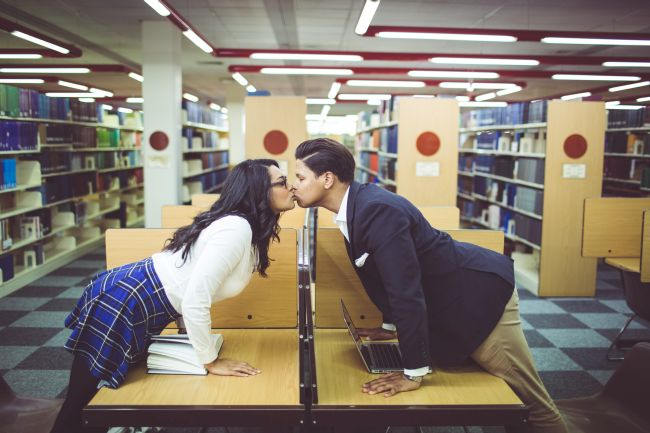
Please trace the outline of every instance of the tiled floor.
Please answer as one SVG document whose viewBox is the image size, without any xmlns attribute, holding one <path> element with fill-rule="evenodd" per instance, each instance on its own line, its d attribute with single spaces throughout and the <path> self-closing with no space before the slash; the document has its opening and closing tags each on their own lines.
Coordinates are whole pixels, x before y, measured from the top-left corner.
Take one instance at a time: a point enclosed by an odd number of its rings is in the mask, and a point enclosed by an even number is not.
<svg viewBox="0 0 650 433">
<path fill-rule="evenodd" d="M 618 272 L 604 266 L 599 268 L 596 298 L 591 299 L 573 298 L 554 298 L 540 299 L 520 288 L 520 308 L 524 330 L 542 379 L 553 398 L 567 398 L 590 395 L 600 390 L 619 363 L 606 361 L 605 354 L 610 343 L 630 313 L 623 298 Z M 70 331 L 62 327 L 64 319 L 75 303 L 90 277 L 105 267 L 105 257 L 102 250 L 98 250 L 0 300 L 0 373 L 19 395 L 45 397 L 64 397 L 72 358 L 62 346 Z M 649 324 L 634 321 L 625 335 L 650 336 Z M 463 431 L 451 429 L 424 429 L 428 431 Z M 177 433 L 185 429 L 172 429 Z M 500 431 L 490 429 L 484 431 Z"/>
</svg>

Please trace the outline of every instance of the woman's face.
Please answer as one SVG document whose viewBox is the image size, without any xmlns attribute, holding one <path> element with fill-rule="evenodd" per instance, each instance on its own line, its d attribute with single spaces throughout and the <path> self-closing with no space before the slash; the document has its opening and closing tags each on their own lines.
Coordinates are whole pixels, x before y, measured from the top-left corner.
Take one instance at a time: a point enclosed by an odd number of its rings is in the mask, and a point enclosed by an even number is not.
<svg viewBox="0 0 650 433">
<path fill-rule="evenodd" d="M 276 214 L 293 209 L 295 207 L 294 196 L 292 191 L 293 187 L 288 182 L 287 178 L 278 167 L 271 165 L 268 169 L 271 184 L 270 197 L 271 208 Z"/>
</svg>

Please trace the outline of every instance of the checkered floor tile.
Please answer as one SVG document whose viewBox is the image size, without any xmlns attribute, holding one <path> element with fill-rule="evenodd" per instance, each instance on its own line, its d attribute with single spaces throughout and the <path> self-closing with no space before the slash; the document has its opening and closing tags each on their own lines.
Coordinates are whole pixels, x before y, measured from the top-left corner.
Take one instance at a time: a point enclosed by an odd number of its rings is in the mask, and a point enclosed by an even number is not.
<svg viewBox="0 0 650 433">
<path fill-rule="evenodd" d="M 598 272 L 597 293 L 596 298 L 538 298 L 524 289 L 519 289 L 521 314 L 524 331 L 541 377 L 553 398 L 569 398 L 590 395 L 600 390 L 619 364 L 605 359 L 608 346 L 630 314 L 622 294 L 618 272 L 601 265 Z M 18 395 L 44 397 L 64 397 L 72 358 L 62 347 L 70 331 L 63 327 L 63 320 L 76 302 L 90 278 L 105 267 L 105 257 L 102 250 L 97 250 L 0 300 L 0 372 Z M 636 320 L 625 335 L 650 339 L 650 324 Z M 426 432 L 457 431 L 450 428 L 445 430 L 426 428 Z M 168 429 L 177 433 L 190 430 Z M 485 428 L 486 432 L 502 430 Z M 471 428 L 473 432 L 481 429 Z"/>
</svg>

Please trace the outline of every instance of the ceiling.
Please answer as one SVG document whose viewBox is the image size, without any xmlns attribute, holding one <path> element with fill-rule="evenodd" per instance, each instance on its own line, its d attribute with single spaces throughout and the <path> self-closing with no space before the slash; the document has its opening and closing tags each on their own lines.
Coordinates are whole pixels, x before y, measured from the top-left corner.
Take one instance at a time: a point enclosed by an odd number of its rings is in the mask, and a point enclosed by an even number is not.
<svg viewBox="0 0 650 433">
<path fill-rule="evenodd" d="M 170 4 L 216 48 L 279 49 L 443 53 L 456 54 L 495 54 L 635 57 L 640 61 L 650 61 L 650 47 L 617 47 L 578 45 L 555 45 L 532 42 L 503 43 L 396 40 L 358 36 L 353 31 L 363 4 L 361 0 L 170 0 Z M 431 0 L 427 1 L 382 0 L 371 25 L 539 30 L 650 33 L 650 3 L 646 0 L 620 0 L 615 2 L 599 0 Z M 136 70 L 141 69 L 141 21 L 167 21 L 141 0 L 0 0 L 0 15 L 34 30 L 80 48 L 84 54 L 78 58 L 46 58 L 35 61 L 6 61 L 2 63 L 121 64 Z M 232 65 L 260 65 L 347 66 L 432 69 L 432 63 L 415 61 L 311 62 L 262 61 L 245 58 L 214 57 L 202 51 L 182 37 L 183 50 L 182 65 L 184 87 L 205 99 L 225 103 L 226 83 L 232 81 L 228 67 Z M 304 95 L 310 97 L 326 97 L 334 77 L 280 76 L 246 73 L 245 77 L 259 90 L 267 90 L 273 95 Z M 609 84 L 605 82 L 560 81 L 542 78 L 525 78 L 526 87 L 523 91 L 508 96 L 509 100 L 527 100 L 572 93 Z M 112 91 L 116 96 L 140 96 L 140 84 L 123 73 L 94 72 L 82 75 L 57 75 L 64 79 L 81 82 Z M 543 66 L 531 67 L 497 67 L 501 70 L 551 70 L 598 73 L 609 71 L 604 67 L 575 65 Z M 33 44 L 14 37 L 6 32 L 0 32 L 0 48 L 35 48 Z M 367 108 L 365 104 L 339 103 L 332 107 L 330 115 L 355 113 Z M 357 74 L 353 78 L 410 79 L 404 74 L 370 74 Z M 429 86 L 416 93 L 443 94 L 465 94 L 465 92 Z M 386 93 L 385 89 L 351 88 L 344 85 L 340 93 Z M 650 87 L 620 92 L 620 96 L 627 98 L 650 95 Z M 650 69 L 617 69 L 615 74 L 650 73 Z M 63 91 L 54 84 L 47 84 L 36 88 Z M 311 106 L 309 112 L 320 112 L 320 106 Z"/>
</svg>

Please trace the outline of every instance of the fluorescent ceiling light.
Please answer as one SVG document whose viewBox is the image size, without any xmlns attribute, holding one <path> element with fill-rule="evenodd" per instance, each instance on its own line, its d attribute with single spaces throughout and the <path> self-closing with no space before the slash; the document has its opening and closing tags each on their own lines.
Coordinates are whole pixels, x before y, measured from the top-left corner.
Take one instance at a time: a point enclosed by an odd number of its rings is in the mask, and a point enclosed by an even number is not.
<svg viewBox="0 0 650 433">
<path fill-rule="evenodd" d="M 448 88 L 465 89 L 471 91 L 474 89 L 502 89 L 514 87 L 519 87 L 513 83 L 494 83 L 472 82 L 442 82 L 438 84 L 438 87 L 444 88 Z"/>
<path fill-rule="evenodd" d="M 113 110 L 113 106 L 107 104 L 103 104 L 102 107 L 103 110 Z"/>
<path fill-rule="evenodd" d="M 381 100 L 377 99 L 369 99 L 371 100 L 367 100 L 367 105 L 375 106 L 379 106 L 381 104 Z"/>
<path fill-rule="evenodd" d="M 196 96 L 192 94 L 188 93 L 183 93 L 183 98 L 192 102 L 198 102 L 199 100 L 200 99 Z"/>
<path fill-rule="evenodd" d="M 461 95 L 457 95 L 459 96 L 455 96 L 455 99 L 460 102 L 466 102 L 470 101 L 470 97 L 469 96 Z"/>
<path fill-rule="evenodd" d="M 468 101 L 464 102 L 463 101 L 459 102 L 459 107 L 505 107 L 508 105 L 506 102 L 494 101 Z"/>
<path fill-rule="evenodd" d="M 247 86 L 248 85 L 248 81 L 238 72 L 232 74 L 232 78 L 241 85 L 243 86 Z"/>
<path fill-rule="evenodd" d="M 92 86 L 89 91 L 100 95 L 106 97 L 113 97 L 114 95 L 112 92 L 96 88 L 92 88 Z"/>
<path fill-rule="evenodd" d="M 497 97 L 498 96 L 502 96 L 518 92 L 522 90 L 522 87 L 518 86 L 513 86 L 515 87 L 512 87 L 500 90 L 496 92 Z"/>
<path fill-rule="evenodd" d="M 228 113 L 228 109 L 225 107 L 221 107 L 221 113 L 226 114 Z"/>
<path fill-rule="evenodd" d="M 358 19 L 355 29 L 355 33 L 359 35 L 364 35 L 366 32 L 375 14 L 381 0 L 366 0 L 363 8 Z"/>
<path fill-rule="evenodd" d="M 616 92 L 631 89 L 633 88 L 642 87 L 650 85 L 650 81 L 642 81 L 644 82 L 640 82 L 629 84 L 613 87 L 608 89 L 610 93 L 611 92 Z"/>
<path fill-rule="evenodd" d="M 221 108 L 221 106 L 215 103 L 210 103 L 209 106 L 212 110 L 217 111 L 219 111 Z"/>
<path fill-rule="evenodd" d="M 247 92 L 252 93 L 257 91 L 257 89 L 251 84 L 247 85 L 246 88 Z"/>
<path fill-rule="evenodd" d="M 120 107 L 116 110 L 123 113 L 133 113 L 133 110 L 129 108 L 124 107 Z"/>
<path fill-rule="evenodd" d="M 609 67 L 650 67 L 650 62 L 633 62 L 625 61 L 627 62 L 611 61 L 607 61 L 602 64 L 602 66 Z"/>
<path fill-rule="evenodd" d="M 189 30 L 183 31 L 183 35 L 185 36 L 199 48 L 206 53 L 212 53 L 213 49 L 208 43 L 199 36 L 192 30 L 188 29 Z"/>
<path fill-rule="evenodd" d="M 562 80 L 575 80 L 598 81 L 637 81 L 641 79 L 637 76 L 622 76 L 600 75 L 574 74 L 554 74 L 551 79 Z"/>
<path fill-rule="evenodd" d="M 321 119 L 321 115 L 319 114 L 306 114 L 306 120 L 313 121 L 317 121 Z"/>
<path fill-rule="evenodd" d="M 394 80 L 348 80 L 345 85 L 360 87 L 399 87 L 416 88 L 425 87 L 425 82 L 421 81 L 408 81 L 404 80 L 400 81 Z"/>
<path fill-rule="evenodd" d="M 323 117 L 326 117 L 329 112 L 331 108 L 331 105 L 324 105 L 322 108 L 320 115 Z"/>
<path fill-rule="evenodd" d="M 44 79 L 28 78 L 10 79 L 4 78 L 0 78 L 0 83 L 7 84 L 44 84 Z"/>
<path fill-rule="evenodd" d="M 295 75 L 352 75 L 353 71 L 350 69 L 340 69 L 336 68 L 332 69 L 316 68 L 291 68 L 277 67 L 275 68 L 263 68 L 259 71 L 264 74 Z"/>
<path fill-rule="evenodd" d="M 646 97 L 637 98 L 636 101 L 637 102 L 645 102 L 650 101 L 650 96 L 646 96 Z"/>
<path fill-rule="evenodd" d="M 513 36 L 507 35 L 469 34 L 456 33 L 402 32 L 378 32 L 375 36 L 383 38 L 412 39 L 446 40 L 459 41 L 492 42 L 516 42 L 517 38 Z"/>
<path fill-rule="evenodd" d="M 91 69 L 82 67 L 40 67 L 7 67 L 3 68 L 0 68 L 0 72 L 5 73 L 89 73 Z"/>
<path fill-rule="evenodd" d="M 266 60 L 312 60 L 335 61 L 363 61 L 363 57 L 359 55 L 345 54 L 321 54 L 299 53 L 252 53 L 249 57 L 253 59 Z"/>
<path fill-rule="evenodd" d="M 411 96 L 417 98 L 435 98 L 435 95 L 423 94 L 415 94 Z"/>
<path fill-rule="evenodd" d="M 28 41 L 42 46 L 63 54 L 68 54 L 70 51 L 66 48 L 60 46 L 44 40 L 19 31 L 12 31 L 11 34 L 17 37 Z"/>
<path fill-rule="evenodd" d="M 429 59 L 430 62 L 438 64 L 451 64 L 474 65 L 489 65 L 512 66 L 536 66 L 540 64 L 539 60 L 529 59 L 517 59 L 495 58 L 468 58 L 446 57 L 434 57 Z"/>
<path fill-rule="evenodd" d="M 391 95 L 387 94 L 339 94 L 337 99 L 344 100 L 386 100 L 390 99 Z"/>
<path fill-rule="evenodd" d="M 45 96 L 52 97 L 58 97 L 81 98 L 86 97 L 99 98 L 103 97 L 105 95 L 92 92 L 47 92 Z"/>
<path fill-rule="evenodd" d="M 87 91 L 88 87 L 84 85 L 74 83 L 62 80 L 59 80 L 57 84 L 64 87 L 67 87 L 79 90 Z"/>
<path fill-rule="evenodd" d="M 170 15 L 170 11 L 161 3 L 157 0 L 143 0 L 160 15 L 165 17 Z"/>
<path fill-rule="evenodd" d="M 557 37 L 546 37 L 541 39 L 541 42 L 545 43 L 564 44 L 609 45 L 622 45 L 645 46 L 650 46 L 650 40 L 622 39 L 592 38 L 579 38 Z"/>
<path fill-rule="evenodd" d="M 26 53 L 24 54 L 0 54 L 0 59 L 38 59 L 42 58 L 42 54 L 30 54 Z"/>
<path fill-rule="evenodd" d="M 488 93 L 482 94 L 475 97 L 475 100 L 478 101 L 484 101 L 495 98 L 496 97 L 496 93 L 494 92 L 490 92 Z"/>
<path fill-rule="evenodd" d="M 337 82 L 333 82 L 328 93 L 327 97 L 331 99 L 335 98 L 339 91 L 341 87 L 341 83 Z"/>
<path fill-rule="evenodd" d="M 606 108 L 608 108 L 612 106 L 620 105 L 620 101 L 616 100 L 614 101 L 609 101 L 605 103 Z"/>
<path fill-rule="evenodd" d="M 419 77 L 442 78 L 471 78 L 492 79 L 499 78 L 499 74 L 494 72 L 461 71 L 446 71 L 424 70 L 412 70 L 408 72 L 408 76 Z"/>
<path fill-rule="evenodd" d="M 309 105 L 331 105 L 336 103 L 336 99 L 326 98 L 306 98 L 306 104 Z"/>
<path fill-rule="evenodd" d="M 642 105 L 612 105 L 614 106 L 609 106 L 605 108 L 609 110 L 615 109 L 618 110 L 637 110 L 645 107 Z"/>
<path fill-rule="evenodd" d="M 80 103 L 81 102 L 90 103 L 95 102 L 95 100 L 94 98 L 82 97 L 83 98 L 79 98 Z"/>
<path fill-rule="evenodd" d="M 561 100 L 570 100 L 587 97 L 591 96 L 591 92 L 582 92 L 580 93 L 572 94 L 561 96 Z"/>
<path fill-rule="evenodd" d="M 129 72 L 128 75 L 131 78 L 137 81 L 142 82 L 143 82 L 144 79 L 143 76 L 134 72 Z"/>
<path fill-rule="evenodd" d="M 127 103 L 143 103 L 144 99 L 143 97 L 129 97 L 125 99 Z"/>
</svg>

